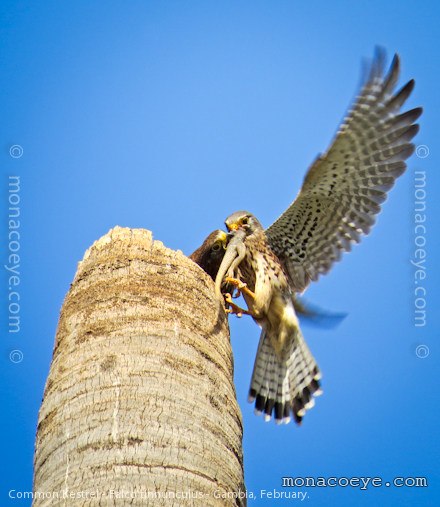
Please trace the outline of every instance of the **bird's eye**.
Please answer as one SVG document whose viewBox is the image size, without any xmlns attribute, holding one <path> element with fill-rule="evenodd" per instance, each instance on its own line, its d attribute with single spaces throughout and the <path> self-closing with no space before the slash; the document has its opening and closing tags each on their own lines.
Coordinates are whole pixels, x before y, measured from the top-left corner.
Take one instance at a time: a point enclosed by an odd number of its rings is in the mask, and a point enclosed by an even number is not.
<svg viewBox="0 0 440 507">
<path fill-rule="evenodd" d="M 247 217 L 243 217 L 241 221 L 241 222 L 243 225 L 247 225 L 249 221 L 249 218 Z"/>
<path fill-rule="evenodd" d="M 212 247 L 212 251 L 219 251 L 221 248 L 221 243 L 218 241 L 214 243 Z"/>
</svg>

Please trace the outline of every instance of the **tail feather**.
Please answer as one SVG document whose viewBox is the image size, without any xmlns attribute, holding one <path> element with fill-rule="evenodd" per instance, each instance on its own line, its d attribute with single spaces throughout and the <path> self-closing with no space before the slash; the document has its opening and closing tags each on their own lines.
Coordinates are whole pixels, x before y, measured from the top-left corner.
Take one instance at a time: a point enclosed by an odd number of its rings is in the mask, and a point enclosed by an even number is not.
<svg viewBox="0 0 440 507">
<path fill-rule="evenodd" d="M 300 424 L 306 410 L 312 408 L 314 404 L 314 397 L 322 393 L 319 382 L 320 374 L 317 364 L 306 344 L 299 328 L 297 328 L 296 333 L 291 339 L 282 358 L 277 355 L 267 332 L 263 330 L 261 335 L 253 371 L 249 395 L 249 402 L 255 402 L 255 413 L 259 415 L 264 413 L 265 420 L 270 420 L 273 414 L 276 423 L 286 423 L 290 422 L 292 415 L 296 423 Z"/>
<path fill-rule="evenodd" d="M 249 397 L 249 401 L 252 402 L 255 400 L 255 411 L 256 415 L 261 415 L 264 411 L 265 415 L 265 418 L 270 417 L 276 396 L 275 383 L 269 381 L 273 378 L 277 369 L 273 357 L 267 355 L 266 347 L 267 345 L 264 341 L 260 341 L 257 356 L 260 354 L 268 359 L 267 361 L 261 361 L 254 364 L 254 374 L 259 380 L 259 387 L 258 392 L 250 388 Z"/>
</svg>

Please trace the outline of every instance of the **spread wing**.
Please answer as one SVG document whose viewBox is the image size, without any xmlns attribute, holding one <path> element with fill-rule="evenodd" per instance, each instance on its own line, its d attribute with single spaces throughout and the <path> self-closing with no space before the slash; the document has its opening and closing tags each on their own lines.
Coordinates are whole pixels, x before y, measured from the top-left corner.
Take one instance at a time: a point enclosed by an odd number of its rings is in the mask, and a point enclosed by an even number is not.
<svg viewBox="0 0 440 507">
<path fill-rule="evenodd" d="M 311 280 L 317 280 L 320 274 L 327 273 L 333 264 L 340 259 L 342 252 L 351 250 L 352 244 L 359 242 L 362 234 L 368 234 L 394 182 L 406 169 L 405 160 L 414 152 L 414 146 L 410 141 L 418 131 L 418 125 L 414 123 L 423 111 L 420 107 L 403 113 L 399 111 L 414 88 L 414 80 L 410 81 L 398 91 L 394 92 L 399 73 L 399 57 L 395 55 L 388 74 L 384 75 L 384 53 L 378 49 L 364 85 L 327 152 L 316 160 L 309 169 L 297 198 L 291 205 L 266 231 L 269 243 L 288 272 L 292 286 L 297 291 L 303 291 Z"/>
</svg>

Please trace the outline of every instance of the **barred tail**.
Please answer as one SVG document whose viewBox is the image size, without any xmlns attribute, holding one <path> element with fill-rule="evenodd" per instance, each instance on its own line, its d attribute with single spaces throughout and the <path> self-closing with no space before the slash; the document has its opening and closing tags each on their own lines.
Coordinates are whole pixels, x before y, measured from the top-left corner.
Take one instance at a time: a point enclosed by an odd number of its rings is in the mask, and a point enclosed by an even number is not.
<svg viewBox="0 0 440 507">
<path fill-rule="evenodd" d="M 300 424 L 306 410 L 314 407 L 314 397 L 322 394 L 319 381 L 321 377 L 318 367 L 298 327 L 294 336 L 292 336 L 284 351 L 283 358 L 279 358 L 274 349 L 269 335 L 263 330 L 260 339 L 249 391 L 249 402 L 255 402 L 255 413 L 259 415 L 264 413 L 265 420 L 269 421 L 273 413 L 276 423 L 289 423 L 292 413 L 296 423 Z"/>
</svg>

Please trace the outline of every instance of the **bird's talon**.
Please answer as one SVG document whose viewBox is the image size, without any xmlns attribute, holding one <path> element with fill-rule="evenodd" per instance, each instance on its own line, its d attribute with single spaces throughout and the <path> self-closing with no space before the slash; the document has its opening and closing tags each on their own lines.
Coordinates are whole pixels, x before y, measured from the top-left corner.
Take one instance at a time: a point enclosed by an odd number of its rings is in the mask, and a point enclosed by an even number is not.
<svg viewBox="0 0 440 507">
<path fill-rule="evenodd" d="M 232 285 L 233 285 L 238 289 L 240 289 L 246 286 L 246 284 L 239 279 L 227 276 L 224 281 Z"/>
<path fill-rule="evenodd" d="M 237 296 L 235 297 L 239 297 L 241 294 L 245 294 L 254 299 L 255 299 L 255 293 L 248 288 L 246 283 L 245 283 L 239 279 L 234 278 L 230 277 L 226 277 L 225 282 L 230 284 L 236 287 L 237 291 Z"/>
<path fill-rule="evenodd" d="M 232 297 L 230 293 L 226 293 L 228 294 L 225 294 L 225 301 L 228 306 L 229 304 L 229 307 L 225 309 L 225 312 L 229 314 L 236 314 L 238 318 L 240 318 L 245 314 L 250 314 L 250 312 L 241 308 L 232 301 Z"/>
</svg>

